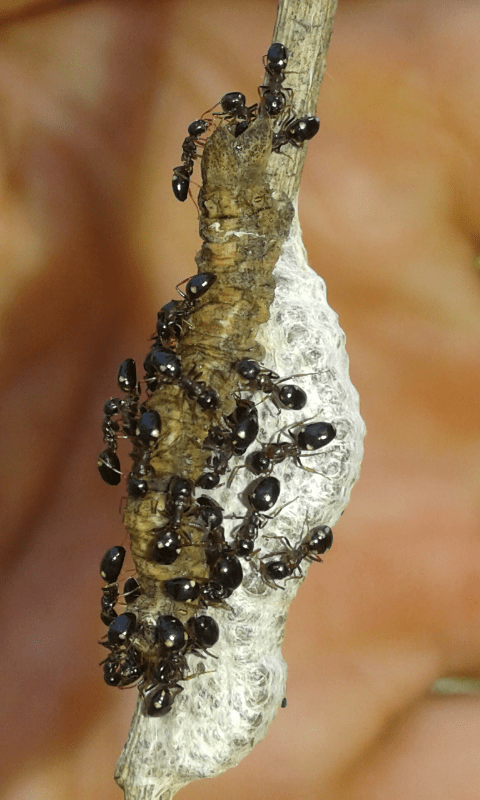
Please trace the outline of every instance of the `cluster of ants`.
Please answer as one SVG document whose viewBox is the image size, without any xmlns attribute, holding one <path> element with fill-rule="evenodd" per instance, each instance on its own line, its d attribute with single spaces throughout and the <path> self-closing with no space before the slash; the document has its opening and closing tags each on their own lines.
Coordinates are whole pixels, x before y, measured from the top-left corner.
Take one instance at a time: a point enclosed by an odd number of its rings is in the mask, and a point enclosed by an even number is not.
<svg viewBox="0 0 480 800">
<path fill-rule="evenodd" d="M 165 384 L 176 385 L 201 413 L 209 415 L 213 420 L 202 446 L 207 455 L 203 472 L 195 481 L 185 475 L 171 475 L 166 484 L 159 485 L 150 464 L 163 431 L 160 414 L 142 401 L 135 360 L 128 358 L 121 363 L 116 377 L 120 395 L 105 402 L 102 426 L 104 447 L 97 460 L 100 476 L 109 485 L 119 485 L 123 475 L 117 451 L 119 438 L 128 438 L 132 444 L 132 467 L 127 479 L 127 495 L 132 502 L 141 501 L 150 492 L 165 492 L 165 524 L 153 530 L 147 558 L 154 564 L 169 566 L 175 564 L 184 547 L 193 547 L 191 528 L 198 530 L 202 545 L 196 547 L 205 577 L 182 574 L 162 581 L 162 592 L 169 604 L 180 604 L 178 613 L 186 616 L 185 603 L 193 612 L 185 623 L 176 615 L 164 614 L 148 619 L 138 611 L 146 599 L 140 578 L 128 577 L 121 593 L 118 584 L 126 552 L 121 545 L 108 550 L 101 561 L 100 572 L 104 582 L 100 618 L 108 628 L 106 639 L 100 643 L 110 652 L 102 663 L 106 684 L 122 688 L 137 685 L 143 696 L 146 715 L 162 716 L 170 711 L 183 682 L 200 673 L 188 674 L 187 655 L 207 656 L 220 637 L 218 623 L 204 611 L 211 607 L 230 608 L 226 601 L 242 583 L 244 558 L 257 568 L 263 581 L 273 589 L 284 589 L 280 582 L 302 575 L 302 562 L 321 561 L 321 556 L 332 546 L 332 531 L 326 524 L 313 527 L 295 548 L 285 537 L 278 537 L 282 549 L 257 560 L 256 541 L 280 496 L 281 482 L 272 474 L 274 466 L 288 459 L 306 470 L 301 459 L 322 449 L 336 438 L 336 429 L 330 422 L 307 420 L 281 430 L 276 441 L 267 442 L 245 455 L 257 439 L 259 431 L 258 410 L 252 396 L 259 391 L 280 410 L 300 411 L 307 403 L 306 391 L 252 359 L 243 358 L 230 364 L 241 385 L 232 413 L 222 415 L 219 394 L 196 374 L 185 370 L 178 345 L 199 300 L 211 289 L 218 277 L 211 272 L 202 272 L 188 279 L 180 300 L 172 300 L 159 311 L 153 342 L 143 365 L 147 399 Z M 248 108 L 241 93 L 228 93 L 220 102 L 224 119 L 238 137 L 261 112 L 277 117 L 288 108 L 289 99 L 283 85 L 288 56 L 285 46 L 278 43 L 271 45 L 266 58 L 267 84 L 261 87 L 261 102 Z M 229 487 L 240 468 L 246 468 L 256 476 L 245 491 L 247 509 L 232 537 L 225 538 L 224 510 L 211 496 L 201 493 L 217 488 L 225 478 Z M 199 119 L 191 125 L 183 146 L 183 165 L 174 171 L 173 189 L 177 199 L 186 200 L 200 135 L 206 132 L 211 122 Z M 278 151 L 286 143 L 299 145 L 317 133 L 319 123 L 316 116 L 286 120 L 273 138 L 273 150 Z M 231 469 L 231 459 L 246 456 L 242 464 Z M 117 613 L 116 607 L 122 600 L 125 605 L 124 613 Z M 281 435 L 288 429 L 288 438 L 281 442 Z"/>
<path fill-rule="evenodd" d="M 298 147 L 315 136 L 318 132 L 320 124 L 319 119 L 315 116 L 296 117 L 291 115 L 293 93 L 291 89 L 283 86 L 289 55 L 287 48 L 282 43 L 272 43 L 265 58 L 265 67 L 267 78 L 266 84 L 259 86 L 260 102 L 247 107 L 245 96 L 239 92 L 230 92 L 224 95 L 217 104 L 206 112 L 201 119 L 193 121 L 188 128 L 188 135 L 184 140 L 182 147 L 182 165 L 174 168 L 172 186 L 175 197 L 183 203 L 187 198 L 195 160 L 200 157 L 196 148 L 205 144 L 203 137 L 213 123 L 213 119 L 204 119 L 205 115 L 213 111 L 217 106 L 221 106 L 222 112 L 213 112 L 213 117 L 222 117 L 232 134 L 236 137 L 241 136 L 259 115 L 263 114 L 279 120 L 279 128 L 273 134 L 272 151 L 280 153 L 282 147 L 288 144 Z"/>
<path fill-rule="evenodd" d="M 248 510 L 231 542 L 225 539 L 223 508 L 207 494 L 195 496 L 197 491 L 215 489 L 228 471 L 231 458 L 243 456 L 256 440 L 259 430 L 257 406 L 250 397 L 255 392 L 262 392 L 280 409 L 301 410 L 308 400 L 304 390 L 250 359 L 243 359 L 232 364 L 243 384 L 233 412 L 223 418 L 223 426 L 212 425 L 203 446 L 209 452 L 204 471 L 196 481 L 180 475 L 171 476 L 165 495 L 166 525 L 154 531 L 150 555 L 152 562 L 162 565 L 172 565 L 185 547 L 193 544 L 184 528 L 186 522 L 202 530 L 203 553 L 209 576 L 201 579 L 184 576 L 163 581 L 163 592 L 170 601 L 189 604 L 201 611 L 210 606 L 229 607 L 225 602 L 243 581 L 242 560 L 256 556 L 255 544 L 259 531 L 270 518 L 267 513 L 274 507 L 280 496 L 280 481 L 271 474 L 275 465 L 289 458 L 302 467 L 301 457 L 317 452 L 336 437 L 335 427 L 328 422 L 299 423 L 288 430 L 290 440 L 265 443 L 248 455 L 242 465 L 229 471 L 228 486 L 240 467 L 247 467 L 257 478 L 247 488 Z M 154 625 L 140 624 L 133 609 L 118 614 L 115 609 L 120 597 L 118 581 L 125 555 L 124 547 L 116 546 L 107 551 L 101 563 L 100 573 L 106 584 L 103 588 L 101 619 L 108 627 L 107 640 L 102 643 L 110 652 L 103 664 L 105 681 L 112 686 L 139 686 L 145 698 L 145 714 L 158 717 L 171 710 L 175 696 L 182 690 L 179 680 L 188 680 L 186 654 L 201 655 L 216 643 L 219 633 L 216 621 L 205 613 L 191 617 L 186 624 L 173 615 L 160 615 Z M 127 494 L 134 500 L 141 500 L 153 486 L 149 465 L 154 447 L 161 434 L 162 425 L 159 413 L 142 405 L 134 360 L 125 359 L 118 370 L 117 383 L 123 396 L 106 400 L 102 425 L 105 448 L 98 456 L 98 469 L 103 480 L 110 485 L 119 485 L 122 475 L 117 449 L 118 436 L 128 437 L 133 444 L 132 469 L 127 479 Z M 181 301 L 171 301 L 160 310 L 153 345 L 144 362 L 145 380 L 148 392 L 156 391 L 162 383 L 177 383 L 204 412 L 217 408 L 219 399 L 215 390 L 183 373 L 181 358 L 164 342 L 181 338 L 183 326 L 195 309 L 195 302 L 215 283 L 215 274 L 199 273 L 188 281 Z M 302 561 L 319 561 L 332 544 L 332 531 L 327 525 L 321 525 L 312 529 L 296 548 L 282 538 L 283 549 L 260 561 L 259 568 L 263 580 L 272 588 L 282 588 L 278 582 L 301 574 Z M 133 608 L 143 589 L 138 580 L 131 576 L 124 584 L 122 596 L 128 610 Z"/>
</svg>

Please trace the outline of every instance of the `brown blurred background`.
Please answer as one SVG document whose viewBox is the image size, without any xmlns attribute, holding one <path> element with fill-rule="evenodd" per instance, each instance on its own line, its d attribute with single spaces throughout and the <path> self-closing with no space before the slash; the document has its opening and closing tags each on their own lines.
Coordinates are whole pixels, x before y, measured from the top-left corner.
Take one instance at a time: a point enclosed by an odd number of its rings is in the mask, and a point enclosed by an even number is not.
<svg viewBox="0 0 480 800">
<path fill-rule="evenodd" d="M 321 132 L 310 145 L 301 191 L 300 216 L 311 264 L 326 280 L 331 304 L 346 332 L 352 378 L 359 391 L 368 432 L 362 477 L 336 530 L 334 546 L 321 568 L 314 565 L 289 617 L 284 653 L 289 666 L 288 707 L 280 713 L 264 742 L 238 767 L 216 780 L 193 784 L 180 792 L 181 800 L 264 798 L 307 800 L 472 800 L 480 798 L 479 699 L 429 697 L 428 688 L 435 679 L 452 674 L 480 677 L 479 484 L 480 299 L 478 265 L 480 222 L 480 7 L 477 2 L 420 0 L 341 0 L 318 108 Z M 226 92 L 239 89 L 254 103 L 277 10 L 274 0 L 86 1 L 13 18 L 14 9 L 42 3 L 0 2 L 1 309 L 2 471 L 2 596 L 0 800 L 113 800 L 122 796 L 111 776 L 127 732 L 136 693 L 111 690 L 102 681 L 99 560 L 106 548 L 126 541 L 118 511 L 121 492 L 100 482 L 96 467 L 103 401 L 115 391 L 116 368 L 127 355 L 142 361 L 159 307 L 174 295 L 174 284 L 195 272 L 194 256 L 199 247 L 195 207 L 175 201 L 169 184 L 188 125 Z"/>
</svg>

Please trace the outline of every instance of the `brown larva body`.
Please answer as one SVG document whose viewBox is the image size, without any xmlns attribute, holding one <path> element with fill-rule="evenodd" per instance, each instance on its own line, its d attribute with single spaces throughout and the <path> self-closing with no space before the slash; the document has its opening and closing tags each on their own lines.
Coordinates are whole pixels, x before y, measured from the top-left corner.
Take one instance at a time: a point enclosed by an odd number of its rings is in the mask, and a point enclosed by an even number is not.
<svg viewBox="0 0 480 800">
<path fill-rule="evenodd" d="M 247 356 L 261 361 L 263 350 L 254 340 L 259 326 L 267 320 L 274 293 L 273 270 L 288 232 L 293 214 L 291 203 L 285 198 L 274 198 L 266 179 L 266 168 L 272 145 L 272 124 L 269 118 L 260 116 L 241 137 L 235 138 L 226 127 L 220 126 L 207 141 L 202 158 L 203 186 L 199 194 L 200 230 L 204 243 L 196 258 L 199 271 L 215 273 L 217 280 L 205 295 L 199 299 L 175 350 L 182 360 L 184 375 L 192 369 L 201 371 L 201 380 L 218 392 L 220 402 L 216 411 L 204 412 L 186 398 L 180 387 L 174 384 L 163 385 L 147 400 L 146 407 L 159 411 L 162 421 L 162 434 L 152 454 L 151 463 L 158 490 L 149 492 L 141 502 L 129 499 L 125 513 L 125 523 L 130 533 L 132 554 L 145 595 L 136 603 L 137 608 L 148 606 L 148 597 L 162 595 L 162 581 L 177 576 L 208 577 L 202 546 L 183 547 L 179 558 L 170 566 L 158 565 L 151 560 L 152 530 L 168 523 L 165 514 L 165 490 L 171 475 L 180 475 L 196 481 L 202 473 L 209 453 L 201 447 L 212 425 L 222 425 L 222 416 L 231 412 L 234 406 L 232 397 L 242 384 L 231 363 Z M 195 546 L 201 543 L 201 530 L 189 528 Z M 183 613 L 191 613 L 193 607 L 189 604 Z"/>
</svg>

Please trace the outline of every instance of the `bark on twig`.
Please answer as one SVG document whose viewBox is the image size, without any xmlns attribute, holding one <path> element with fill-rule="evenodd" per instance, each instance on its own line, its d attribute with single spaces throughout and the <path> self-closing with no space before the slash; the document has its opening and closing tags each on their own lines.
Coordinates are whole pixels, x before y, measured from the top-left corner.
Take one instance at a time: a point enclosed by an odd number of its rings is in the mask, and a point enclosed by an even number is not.
<svg viewBox="0 0 480 800">
<path fill-rule="evenodd" d="M 325 71 L 327 54 L 333 29 L 337 0 L 280 0 L 272 41 L 282 42 L 292 53 L 288 66 L 288 80 L 285 84 L 292 88 L 294 108 L 297 116 L 314 115 L 321 83 Z M 304 145 L 297 149 L 289 148 L 288 158 L 272 154 L 268 170 L 270 183 L 273 189 L 283 190 L 292 201 L 297 195 L 308 146 Z"/>
</svg>

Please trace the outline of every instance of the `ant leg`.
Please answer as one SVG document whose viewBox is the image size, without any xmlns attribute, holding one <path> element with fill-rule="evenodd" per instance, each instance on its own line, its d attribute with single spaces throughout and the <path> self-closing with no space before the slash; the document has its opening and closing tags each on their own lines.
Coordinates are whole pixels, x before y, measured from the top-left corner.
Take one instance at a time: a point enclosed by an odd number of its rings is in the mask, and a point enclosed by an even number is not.
<svg viewBox="0 0 480 800">
<path fill-rule="evenodd" d="M 219 106 L 221 101 L 219 100 L 216 104 L 203 113 L 200 119 L 204 119 L 206 115 L 213 111 L 213 109 L 214 109 Z M 212 123 L 213 125 L 213 121 L 212 119 Z"/>
<path fill-rule="evenodd" d="M 247 464 L 243 464 L 238 466 L 233 469 L 228 479 L 227 484 L 227 488 L 231 488 L 230 487 L 235 477 L 239 470 L 243 468 L 247 468 L 248 470 L 248 466 Z"/>
<path fill-rule="evenodd" d="M 199 219 L 200 217 L 200 213 L 198 205 L 194 198 L 190 188 L 189 186 L 188 192 L 189 196 L 194 204 L 195 207 L 197 211 L 198 217 Z M 194 181 L 192 182 L 199 188 L 201 187 Z"/>
<path fill-rule="evenodd" d="M 295 378 L 308 376 L 320 374 L 319 372 L 311 372 L 309 373 L 297 373 L 286 377 L 277 381 L 277 385 L 282 383 L 288 380 Z"/>
</svg>

